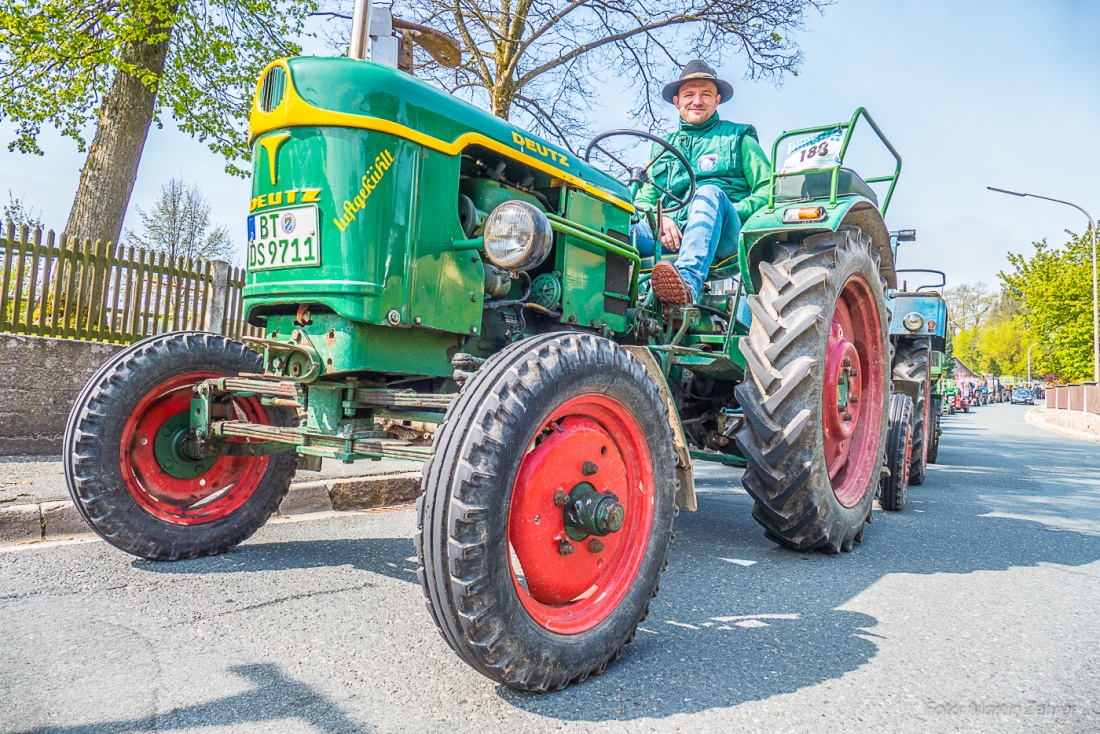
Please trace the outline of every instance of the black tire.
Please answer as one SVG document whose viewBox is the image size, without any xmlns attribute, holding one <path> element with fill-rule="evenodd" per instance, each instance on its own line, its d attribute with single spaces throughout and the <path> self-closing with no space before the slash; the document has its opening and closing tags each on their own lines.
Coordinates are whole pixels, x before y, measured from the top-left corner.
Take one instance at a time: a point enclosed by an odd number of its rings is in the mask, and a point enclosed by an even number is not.
<svg viewBox="0 0 1100 734">
<path fill-rule="evenodd" d="M 936 463 L 938 460 L 938 450 L 940 438 L 942 432 L 941 421 L 943 409 L 942 406 L 942 399 L 937 397 L 932 399 L 932 407 L 931 411 L 932 419 L 932 423 L 931 430 L 929 434 L 929 440 L 927 458 L 928 463 Z"/>
<path fill-rule="evenodd" d="M 889 471 L 888 475 L 882 477 L 880 484 L 880 503 L 883 509 L 889 511 L 899 511 L 904 508 L 909 480 L 909 459 L 913 446 L 914 428 L 912 422 L 913 402 L 908 395 L 896 394 L 891 397 L 890 421 L 886 444 L 886 467 Z"/>
<path fill-rule="evenodd" d="M 889 315 L 877 256 L 868 237 L 854 227 L 844 227 L 836 233 L 811 236 L 799 245 L 778 246 L 774 261 L 760 264 L 762 286 L 758 294 L 747 297 L 753 316 L 749 336 L 739 341 L 748 366 L 745 380 L 735 390 L 747 420 L 735 439 L 748 464 L 741 481 L 755 501 L 753 516 L 765 529 L 765 535 L 779 544 L 797 550 L 850 551 L 854 542 L 862 542 L 863 529 L 877 490 L 888 420 L 890 387 L 890 348 L 887 332 Z M 878 403 L 861 405 L 861 415 L 876 416 L 878 431 L 866 433 L 869 450 L 857 457 L 861 470 L 858 501 L 846 507 L 835 493 L 826 460 L 823 405 L 826 359 L 834 311 L 849 278 L 866 283 L 868 307 L 875 308 L 880 327 L 871 370 L 860 379 Z M 881 373 L 882 384 L 871 384 L 874 371 Z"/>
<path fill-rule="evenodd" d="M 931 386 L 930 379 L 931 340 L 925 336 L 920 338 L 902 340 L 897 346 L 893 362 L 893 375 L 895 379 L 914 382 L 918 384 L 917 396 L 912 409 L 913 431 L 912 457 L 909 472 L 909 483 L 916 486 L 922 485 L 926 475 L 927 449 L 928 444 L 926 429 L 931 425 L 930 414 L 931 403 L 928 398 Z"/>
<path fill-rule="evenodd" d="M 614 342 L 589 334 L 547 334 L 518 342 L 493 356 L 469 381 L 449 409 L 423 476 L 423 495 L 418 504 L 419 575 L 429 611 L 447 644 L 477 672 L 515 689 L 529 691 L 558 690 L 600 672 L 620 656 L 623 646 L 634 638 L 637 625 L 645 618 L 663 570 L 675 512 L 676 462 L 667 407 L 642 364 Z M 633 582 L 603 620 L 576 634 L 558 634 L 534 619 L 520 597 L 512 557 L 516 554 L 509 532 L 509 515 L 519 468 L 555 410 L 576 396 L 604 394 L 630 410 L 643 432 L 654 480 L 652 526 Z M 561 466 L 563 478 L 574 468 Z M 579 602 L 564 601 L 562 610 Z M 592 550 L 578 547 L 578 555 Z"/>
<path fill-rule="evenodd" d="M 147 338 L 117 353 L 101 367 L 81 392 L 69 416 L 63 444 L 63 462 L 68 489 L 77 509 L 95 532 L 118 549 L 149 560 L 180 560 L 223 553 L 251 536 L 274 513 L 287 492 L 297 464 L 293 450 L 269 456 L 265 470 L 253 489 L 240 494 L 240 505 L 206 522 L 199 511 L 185 521 L 168 517 L 173 511 L 184 517 L 189 508 L 165 505 L 165 513 L 157 515 L 150 508 L 155 501 L 127 488 L 131 469 L 123 465 L 122 453 L 126 426 L 137 407 L 163 384 L 196 371 L 225 375 L 262 371 L 260 356 L 238 341 L 206 332 L 178 332 Z M 284 408 L 258 408 L 272 425 L 295 425 L 294 412 Z M 259 462 L 240 461 L 245 468 L 255 468 Z M 202 472 L 192 478 L 204 481 Z M 227 484 L 226 497 L 234 490 Z"/>
</svg>

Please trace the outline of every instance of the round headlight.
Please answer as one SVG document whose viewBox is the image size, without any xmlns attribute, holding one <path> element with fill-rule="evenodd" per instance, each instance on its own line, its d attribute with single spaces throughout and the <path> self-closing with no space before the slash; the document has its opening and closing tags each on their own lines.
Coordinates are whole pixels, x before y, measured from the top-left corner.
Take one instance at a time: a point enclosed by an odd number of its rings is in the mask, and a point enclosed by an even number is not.
<svg viewBox="0 0 1100 734">
<path fill-rule="evenodd" d="M 535 206 L 525 201 L 514 200 L 503 203 L 496 207 L 489 216 L 484 227 L 484 244 L 487 257 L 496 265 L 510 271 L 523 271 L 536 267 L 545 260 L 551 249 L 553 234 L 548 218 Z"/>
<path fill-rule="evenodd" d="M 924 324 L 924 319 L 919 313 L 911 312 L 903 317 L 903 324 L 906 329 L 913 332 L 920 330 Z"/>
</svg>

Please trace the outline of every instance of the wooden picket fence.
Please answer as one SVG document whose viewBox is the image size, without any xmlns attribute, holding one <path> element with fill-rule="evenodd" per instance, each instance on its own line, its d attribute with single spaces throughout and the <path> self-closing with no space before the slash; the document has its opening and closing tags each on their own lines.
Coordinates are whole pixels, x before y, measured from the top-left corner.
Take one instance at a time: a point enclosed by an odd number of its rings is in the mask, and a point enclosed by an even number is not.
<svg viewBox="0 0 1100 734">
<path fill-rule="evenodd" d="M 244 270 L 221 263 L 183 258 L 171 259 L 162 252 L 59 236 L 37 229 L 32 233 L 25 226 L 17 233 L 10 223 L 0 244 L 0 332 L 126 344 L 151 335 L 182 329 L 210 329 L 212 314 L 225 315 L 219 330 L 231 336 L 261 335 L 263 331 L 244 323 L 242 296 Z"/>
</svg>

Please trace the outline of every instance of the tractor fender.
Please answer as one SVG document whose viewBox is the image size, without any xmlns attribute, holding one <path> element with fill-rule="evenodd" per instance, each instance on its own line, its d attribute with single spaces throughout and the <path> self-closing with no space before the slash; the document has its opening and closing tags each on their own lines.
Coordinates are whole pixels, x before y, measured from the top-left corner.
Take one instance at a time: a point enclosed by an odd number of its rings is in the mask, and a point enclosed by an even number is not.
<svg viewBox="0 0 1100 734">
<path fill-rule="evenodd" d="M 669 412 L 669 424 L 672 430 L 674 449 L 677 455 L 676 476 L 680 483 L 675 499 L 678 508 L 692 512 L 697 511 L 697 501 L 695 489 L 693 467 L 686 441 L 680 421 L 678 411 L 659 364 L 646 346 L 623 346 L 627 350 L 642 363 L 647 373 L 657 386 L 659 393 L 665 402 Z"/>
<path fill-rule="evenodd" d="M 855 226 L 870 237 L 872 247 L 879 257 L 879 270 L 889 288 L 897 288 L 897 275 L 889 231 L 877 206 L 871 200 L 858 196 L 851 196 L 838 200 L 836 206 L 830 209 L 826 220 L 816 224 L 783 224 L 782 217 L 783 206 L 773 210 L 762 209 L 753 214 L 745 224 L 739 250 L 743 281 L 751 284 L 751 292 L 755 292 L 760 285 L 758 268 L 761 261 L 770 259 L 774 245 L 798 241 L 813 235 L 837 230 L 843 226 Z M 806 206 L 820 202 L 798 202 L 798 206 Z"/>
<path fill-rule="evenodd" d="M 885 279 L 889 288 L 897 288 L 897 277 L 893 250 L 891 246 L 890 235 L 881 213 L 869 200 L 861 199 L 856 201 L 843 217 L 838 226 L 848 225 L 857 227 L 871 238 L 872 247 L 879 255 L 879 272 Z"/>
</svg>

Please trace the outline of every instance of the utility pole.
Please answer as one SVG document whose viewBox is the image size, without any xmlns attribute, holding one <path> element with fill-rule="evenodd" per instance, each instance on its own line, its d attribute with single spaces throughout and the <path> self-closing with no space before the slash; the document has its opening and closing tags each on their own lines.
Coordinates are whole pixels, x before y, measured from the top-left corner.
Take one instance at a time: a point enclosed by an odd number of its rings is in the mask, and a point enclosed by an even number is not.
<svg viewBox="0 0 1100 734">
<path fill-rule="evenodd" d="M 987 186 L 988 190 L 1015 196 L 1036 198 L 1067 205 L 1076 209 L 1085 215 L 1088 219 L 1092 250 L 1092 282 L 1093 304 L 1093 382 L 1100 384 L 1100 300 L 1097 271 L 1097 240 L 1095 223 L 1091 215 L 1079 205 L 1063 200 L 1034 194 L 1018 192 Z"/>
</svg>

